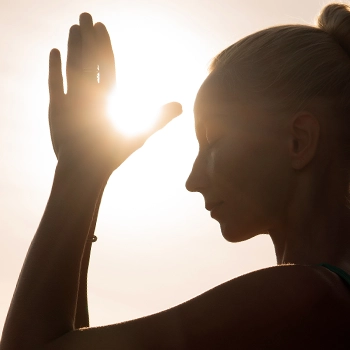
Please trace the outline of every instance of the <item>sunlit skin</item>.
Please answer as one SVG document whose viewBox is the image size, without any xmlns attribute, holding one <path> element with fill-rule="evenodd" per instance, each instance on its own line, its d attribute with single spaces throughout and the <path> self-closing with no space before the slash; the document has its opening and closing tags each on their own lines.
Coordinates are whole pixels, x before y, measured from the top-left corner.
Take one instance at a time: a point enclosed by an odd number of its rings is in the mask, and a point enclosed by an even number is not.
<svg viewBox="0 0 350 350">
<path fill-rule="evenodd" d="M 283 156 L 284 149 L 280 145 L 286 146 L 286 132 L 281 124 L 275 122 L 277 116 L 272 116 L 262 110 L 258 110 L 238 102 L 238 98 L 228 96 L 214 75 L 211 75 L 200 88 L 194 107 L 196 132 L 199 144 L 199 153 L 186 184 L 188 191 L 197 191 L 203 194 L 207 209 L 218 203 L 223 203 L 212 211 L 213 217 L 219 221 L 223 235 L 229 241 L 236 242 L 248 239 L 258 234 L 266 232 L 273 226 L 277 225 L 276 218 L 280 216 L 286 205 L 290 188 L 287 163 Z"/>
<path fill-rule="evenodd" d="M 325 109 L 320 101 L 310 102 L 307 109 L 296 114 L 290 113 L 279 115 L 243 102 L 239 95 L 243 92 L 230 93 L 220 83 L 220 79 L 214 72 L 208 77 L 199 90 L 194 108 L 196 130 L 199 146 L 199 152 L 186 185 L 188 190 L 200 192 L 204 197 L 207 209 L 220 224 L 223 235 L 228 241 L 236 242 L 248 239 L 258 234 L 265 233 L 270 234 L 275 245 L 278 264 L 289 263 L 311 265 L 330 260 L 336 265 L 349 269 L 350 263 L 349 242 L 350 217 L 345 194 L 347 189 L 347 177 L 341 168 L 339 157 L 340 151 L 338 143 L 321 132 L 320 128 L 328 129 L 329 134 L 336 133 L 325 114 Z"/>
<path fill-rule="evenodd" d="M 109 176 L 154 133 L 182 112 L 178 103 L 168 104 L 152 130 L 138 137 L 128 138 L 111 128 L 106 113 L 106 101 L 115 81 L 114 56 L 107 31 L 101 23 L 93 24 L 91 16 L 85 13 L 80 16 L 80 25 L 71 27 L 68 47 L 67 70 L 68 92 L 64 95 L 59 51 L 53 50 L 50 57 L 50 123 L 52 143 L 58 159 L 52 190 L 45 212 L 27 255 L 7 317 L 0 349 L 56 350 L 137 349 L 296 349 L 302 347 L 310 349 L 339 349 L 348 342 L 349 291 L 337 276 L 322 267 L 312 265 L 327 262 L 349 270 L 349 214 L 345 204 L 346 177 L 340 159 L 336 134 L 318 104 L 310 104 L 305 110 L 278 118 L 263 108 L 243 104 L 219 85 L 214 74 L 210 75 L 199 90 L 195 105 L 195 120 L 200 152 L 187 182 L 188 190 L 201 192 L 213 217 L 219 221 L 224 237 L 230 241 L 241 241 L 265 232 L 270 234 L 275 245 L 278 266 L 261 270 L 236 278 L 176 307 L 138 320 L 96 328 L 89 326 L 87 310 L 86 282 L 89 254 L 100 202 Z M 96 79 L 96 65 L 100 68 L 100 83 Z"/>
</svg>

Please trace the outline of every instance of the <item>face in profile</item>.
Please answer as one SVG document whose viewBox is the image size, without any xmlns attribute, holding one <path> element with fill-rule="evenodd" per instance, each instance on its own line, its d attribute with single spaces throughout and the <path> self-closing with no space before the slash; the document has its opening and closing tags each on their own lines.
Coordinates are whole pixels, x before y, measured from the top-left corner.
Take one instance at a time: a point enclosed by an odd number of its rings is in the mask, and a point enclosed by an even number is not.
<svg viewBox="0 0 350 350">
<path fill-rule="evenodd" d="M 272 115 L 255 105 L 253 99 L 247 103 L 243 103 L 234 92 L 228 93 L 216 76 L 212 73 L 203 84 L 198 92 L 194 107 L 196 133 L 199 145 L 199 151 L 186 184 L 188 191 L 199 192 L 203 195 L 207 209 L 211 211 L 211 216 L 219 222 L 224 237 L 229 241 L 236 242 L 248 239 L 258 234 L 266 232 L 282 223 L 288 204 L 289 193 L 291 189 L 291 170 L 288 164 L 286 131 L 276 115 Z"/>
</svg>

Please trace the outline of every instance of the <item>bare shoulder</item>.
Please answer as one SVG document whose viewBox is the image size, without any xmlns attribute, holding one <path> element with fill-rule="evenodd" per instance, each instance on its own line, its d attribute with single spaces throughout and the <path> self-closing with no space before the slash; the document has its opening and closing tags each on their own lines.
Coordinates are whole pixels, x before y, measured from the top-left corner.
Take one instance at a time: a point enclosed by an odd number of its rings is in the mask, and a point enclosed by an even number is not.
<svg viewBox="0 0 350 350">
<path fill-rule="evenodd" d="M 347 327 L 350 301 L 350 290 L 345 289 L 340 281 L 336 281 L 319 267 L 295 265 L 285 265 L 260 270 L 244 275 L 219 286 L 195 299 L 190 301 L 191 307 L 182 307 L 185 314 L 182 318 L 187 320 L 187 329 L 190 333 L 185 338 L 194 340 L 191 349 L 211 343 L 213 349 L 215 344 L 220 344 L 221 349 L 228 349 L 234 344 L 240 349 L 291 349 L 300 348 L 301 343 L 306 348 L 320 348 L 345 349 L 345 327 Z M 197 345 L 198 339 L 204 342 Z"/>
<path fill-rule="evenodd" d="M 190 302 L 193 306 L 188 308 L 186 317 L 192 324 L 199 324 L 196 330 L 199 334 L 207 325 L 198 318 L 200 313 L 211 315 L 212 319 L 209 327 L 214 330 L 213 323 L 217 322 L 217 327 L 229 334 L 238 333 L 235 335 L 236 343 L 242 348 L 254 348 L 254 346 L 263 346 L 262 343 L 266 342 L 266 349 L 274 348 L 272 341 L 277 343 L 283 339 L 287 339 L 290 333 L 295 338 L 298 331 L 312 323 L 321 322 L 320 315 L 325 316 L 326 305 L 333 297 L 333 286 L 318 268 L 295 265 L 286 265 L 259 270 L 239 277 L 215 288 Z"/>
<path fill-rule="evenodd" d="M 328 276 L 321 268 L 292 265 L 287 265 L 259 270 L 236 278 L 210 290 L 197 297 L 166 311 L 140 319 L 120 324 L 77 331 L 71 333 L 56 342 L 49 349 L 135 349 L 251 349 L 292 349 L 303 343 L 306 349 L 311 346 L 322 349 L 328 344 L 332 344 L 331 349 L 340 349 L 345 340 L 339 336 L 341 326 L 346 324 L 338 318 L 344 300 L 337 294 L 332 276 Z M 334 341 L 339 341 L 339 347 Z"/>
</svg>

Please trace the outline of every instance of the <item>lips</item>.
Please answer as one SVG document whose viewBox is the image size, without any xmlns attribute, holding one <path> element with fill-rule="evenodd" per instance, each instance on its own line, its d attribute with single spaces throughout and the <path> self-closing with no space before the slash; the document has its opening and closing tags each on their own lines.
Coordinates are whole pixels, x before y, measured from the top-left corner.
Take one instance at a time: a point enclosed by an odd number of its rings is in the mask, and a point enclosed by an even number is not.
<svg viewBox="0 0 350 350">
<path fill-rule="evenodd" d="M 206 202 L 205 208 L 209 211 L 211 211 L 223 202 L 209 202 L 207 204 Z"/>
</svg>

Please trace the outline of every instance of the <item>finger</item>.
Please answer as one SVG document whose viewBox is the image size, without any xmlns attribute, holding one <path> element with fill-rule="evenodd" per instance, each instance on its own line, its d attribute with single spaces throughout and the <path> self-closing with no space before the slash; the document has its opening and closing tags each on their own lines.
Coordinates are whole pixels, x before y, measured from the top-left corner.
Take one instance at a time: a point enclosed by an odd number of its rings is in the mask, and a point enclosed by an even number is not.
<svg viewBox="0 0 350 350">
<path fill-rule="evenodd" d="M 60 53 L 57 49 L 53 49 L 50 53 L 49 64 L 49 88 L 50 100 L 50 104 L 56 104 L 61 102 L 64 95 L 63 81 L 61 64 L 61 60 Z"/>
<path fill-rule="evenodd" d="M 93 25 L 93 21 L 91 15 L 87 13 L 80 14 L 80 23 L 82 42 L 82 66 L 83 76 L 87 78 L 92 82 L 97 82 L 97 48 L 94 28 Z"/>
<path fill-rule="evenodd" d="M 180 103 L 175 102 L 171 102 L 162 106 L 162 107 L 157 120 L 154 126 L 150 131 L 150 135 L 148 137 L 152 135 L 154 133 L 166 126 L 169 122 L 182 113 L 182 107 Z"/>
<path fill-rule="evenodd" d="M 57 49 L 53 49 L 50 53 L 49 66 L 49 92 L 50 96 L 49 113 L 49 120 L 50 130 L 52 133 L 52 119 L 60 115 L 60 108 L 62 108 L 63 104 L 64 93 L 63 82 L 60 53 Z M 54 138 L 52 136 L 53 146 L 54 150 L 57 156 L 57 148 L 54 142 Z"/>
<path fill-rule="evenodd" d="M 144 144 L 148 138 L 168 124 L 169 122 L 182 113 L 182 107 L 180 103 L 176 102 L 172 102 L 163 106 L 159 115 L 158 121 L 155 124 L 152 129 L 147 132 L 137 136 L 133 138 L 131 142 L 133 147 L 136 149 L 140 148 Z"/>
<path fill-rule="evenodd" d="M 79 25 L 75 25 L 70 28 L 68 43 L 67 66 L 66 65 L 67 83 L 67 92 L 75 94 L 79 91 L 80 83 L 81 79 L 82 55 L 82 48 L 81 31 Z"/>
<path fill-rule="evenodd" d="M 115 61 L 112 47 L 110 38 L 107 30 L 105 26 L 101 23 L 96 23 L 94 27 L 96 35 L 97 48 L 98 56 L 99 69 L 100 79 L 100 84 L 102 88 L 106 91 L 110 91 L 114 87 L 116 82 Z"/>
<path fill-rule="evenodd" d="M 165 120 L 163 121 L 167 123 L 166 124 L 173 119 L 181 114 L 182 114 L 182 106 L 180 103 L 176 102 L 171 102 L 162 106 L 159 118 Z"/>
</svg>

